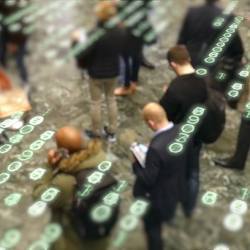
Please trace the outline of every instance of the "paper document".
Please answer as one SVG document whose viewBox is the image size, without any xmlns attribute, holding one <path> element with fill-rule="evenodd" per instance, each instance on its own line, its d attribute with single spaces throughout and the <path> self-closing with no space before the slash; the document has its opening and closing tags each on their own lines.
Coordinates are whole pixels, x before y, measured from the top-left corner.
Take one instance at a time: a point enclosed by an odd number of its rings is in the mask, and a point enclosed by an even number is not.
<svg viewBox="0 0 250 250">
<path fill-rule="evenodd" d="M 148 150 L 148 147 L 146 145 L 142 144 L 141 144 L 134 142 L 130 147 L 130 149 L 135 157 L 143 168 L 145 168 L 146 155 Z"/>
</svg>

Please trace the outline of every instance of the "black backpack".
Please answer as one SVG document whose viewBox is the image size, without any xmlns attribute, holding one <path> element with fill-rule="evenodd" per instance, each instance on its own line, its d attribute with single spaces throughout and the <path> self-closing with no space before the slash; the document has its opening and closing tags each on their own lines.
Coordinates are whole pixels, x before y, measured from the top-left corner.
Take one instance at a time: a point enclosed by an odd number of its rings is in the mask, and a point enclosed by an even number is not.
<svg viewBox="0 0 250 250">
<path fill-rule="evenodd" d="M 224 97 L 217 91 L 208 87 L 207 86 L 208 96 L 208 97 L 204 105 L 207 109 L 204 119 L 203 119 L 198 132 L 198 137 L 203 143 L 208 144 L 213 143 L 219 138 L 223 131 L 225 126 L 226 118 L 226 111 L 225 113 L 226 106 L 226 102 Z"/>
<path fill-rule="evenodd" d="M 78 192 L 79 192 L 87 181 L 86 178 L 90 175 L 93 170 L 83 170 L 78 173 L 76 177 L 77 183 L 77 187 L 73 204 L 71 212 L 71 220 L 74 227 L 81 239 L 98 239 L 109 235 L 115 224 L 118 218 L 119 212 L 119 203 L 112 207 L 112 215 L 108 220 L 103 223 L 97 223 L 93 221 L 90 215 L 92 208 L 98 204 L 102 203 L 102 198 L 117 184 L 117 180 L 110 174 L 106 173 L 102 180 L 100 184 L 95 185 L 93 190 L 88 197 L 83 199 L 79 198 Z"/>
</svg>

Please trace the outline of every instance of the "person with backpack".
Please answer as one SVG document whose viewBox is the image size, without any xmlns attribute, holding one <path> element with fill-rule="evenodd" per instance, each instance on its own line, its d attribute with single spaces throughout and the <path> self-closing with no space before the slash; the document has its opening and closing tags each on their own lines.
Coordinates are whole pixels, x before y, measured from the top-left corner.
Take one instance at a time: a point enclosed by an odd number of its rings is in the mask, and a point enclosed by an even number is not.
<svg viewBox="0 0 250 250">
<path fill-rule="evenodd" d="M 98 139 L 93 139 L 87 140 L 85 136 L 76 128 L 67 126 L 60 129 L 56 132 L 55 137 L 57 148 L 49 150 L 48 157 L 48 161 L 49 165 L 45 174 L 41 180 L 37 182 L 33 194 L 34 198 L 38 199 L 45 190 L 50 187 L 58 188 L 60 191 L 55 200 L 50 205 L 52 208 L 53 221 L 60 223 L 63 229 L 63 233 L 60 239 L 54 244 L 53 249 L 57 250 L 66 250 L 70 249 L 75 250 L 106 249 L 108 242 L 108 236 L 114 225 L 117 219 L 118 213 L 118 206 L 114 209 L 114 213 L 106 223 L 102 224 L 95 223 L 90 216 L 92 208 L 102 200 L 102 196 L 108 192 L 116 183 L 115 178 L 109 174 L 98 184 L 90 195 L 85 199 L 78 200 L 78 193 L 87 182 L 87 177 L 94 172 L 97 166 L 106 159 L 105 153 L 102 148 L 102 142 Z"/>
<path fill-rule="evenodd" d="M 218 125 L 214 120 L 218 112 L 218 106 L 216 101 L 219 99 L 219 105 L 224 107 L 223 102 L 220 95 L 219 96 L 210 89 L 207 83 L 207 80 L 197 75 L 191 63 L 190 55 L 187 49 L 184 45 L 177 45 L 170 49 L 167 54 L 167 59 L 171 68 L 173 69 L 177 76 L 169 85 L 166 91 L 160 100 L 161 105 L 165 111 L 169 120 L 176 124 L 181 124 L 187 117 L 193 106 L 198 105 L 206 106 L 207 111 L 200 126 L 195 135 L 193 142 L 194 152 L 189 162 L 189 167 L 187 173 L 188 188 L 189 190 L 187 200 L 183 204 L 184 211 L 187 217 L 190 217 L 195 207 L 197 197 L 199 189 L 199 160 L 202 143 L 210 143 L 217 139 L 222 132 L 221 127 L 224 128 L 224 123 L 222 118 Z M 225 109 L 222 108 L 222 114 L 225 121 Z M 223 104 L 220 103 L 221 99 Z M 221 114 L 219 111 L 219 117 Z M 211 136 L 211 130 L 213 134 Z"/>
</svg>

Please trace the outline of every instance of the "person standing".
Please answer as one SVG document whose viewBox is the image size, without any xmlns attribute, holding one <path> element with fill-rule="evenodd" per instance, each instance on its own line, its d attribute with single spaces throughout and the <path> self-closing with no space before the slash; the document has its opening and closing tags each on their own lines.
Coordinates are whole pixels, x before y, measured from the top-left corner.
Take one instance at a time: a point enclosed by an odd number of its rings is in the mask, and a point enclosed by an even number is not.
<svg viewBox="0 0 250 250">
<path fill-rule="evenodd" d="M 123 49 L 124 35 L 123 29 L 118 27 L 108 28 L 104 25 L 116 14 L 116 9 L 111 1 L 102 1 L 97 4 L 95 8 L 95 14 L 97 18 L 97 25 L 89 34 L 89 36 L 98 30 L 102 30 L 106 33 L 90 45 L 87 49 L 83 51 L 76 57 L 78 65 L 81 69 L 86 69 L 90 78 L 89 83 L 89 87 L 91 99 L 91 109 L 92 129 L 91 131 L 87 131 L 90 137 L 101 137 L 103 129 L 102 124 L 101 106 L 102 102 L 102 95 L 104 92 L 107 103 L 109 126 L 105 128 L 106 137 L 111 142 L 117 141 L 115 135 L 117 128 L 117 105 L 114 93 L 115 87 L 117 83 L 117 79 L 119 74 L 119 57 Z M 81 40 L 81 35 L 76 32 L 73 38 L 77 45 Z"/>
<path fill-rule="evenodd" d="M 136 198 L 146 198 L 150 203 L 149 209 L 145 215 L 144 220 L 145 231 L 147 240 L 148 250 L 163 250 L 162 229 L 163 224 L 169 222 L 174 218 L 177 204 L 186 197 L 186 180 L 185 175 L 188 162 L 188 154 L 192 151 L 185 150 L 178 156 L 171 155 L 166 149 L 168 144 L 169 144 L 178 136 L 179 126 L 175 126 L 172 122 L 168 121 L 165 111 L 158 103 L 148 103 L 143 110 L 143 116 L 146 123 L 150 129 L 154 131 L 154 136 L 149 145 L 148 150 L 146 155 L 145 166 L 141 166 L 139 162 L 135 161 L 133 165 L 133 170 L 136 177 L 133 192 Z"/>
</svg>

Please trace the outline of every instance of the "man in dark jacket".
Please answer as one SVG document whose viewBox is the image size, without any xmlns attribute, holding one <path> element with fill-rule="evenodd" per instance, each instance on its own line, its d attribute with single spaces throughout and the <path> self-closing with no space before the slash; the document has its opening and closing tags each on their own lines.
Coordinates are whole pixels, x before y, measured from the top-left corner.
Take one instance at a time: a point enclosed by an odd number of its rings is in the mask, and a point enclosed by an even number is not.
<svg viewBox="0 0 250 250">
<path fill-rule="evenodd" d="M 170 84 L 167 90 L 159 102 L 166 112 L 168 119 L 176 124 L 182 123 L 187 116 L 193 106 L 199 104 L 204 104 L 208 97 L 206 82 L 204 79 L 197 76 L 194 69 L 191 64 L 191 60 L 188 52 L 185 46 L 179 45 L 170 49 L 167 55 L 170 67 L 174 70 L 177 76 Z M 202 144 L 200 138 L 195 135 L 193 157 L 191 157 L 187 176 L 187 180 L 189 184 L 188 189 L 188 194 L 189 198 L 183 205 L 185 216 L 190 217 L 195 207 L 199 189 L 199 157 Z"/>
<path fill-rule="evenodd" d="M 77 57 L 78 64 L 82 69 L 86 69 L 90 77 L 89 85 L 91 98 L 91 109 L 92 127 L 91 136 L 101 136 L 102 132 L 101 102 L 103 89 L 107 100 L 108 109 L 109 127 L 105 130 L 107 136 L 110 141 L 115 141 L 115 134 L 117 127 L 117 106 L 114 94 L 114 90 L 117 82 L 117 78 L 119 74 L 119 56 L 121 53 L 123 48 L 124 34 L 123 30 L 117 27 L 111 28 L 106 28 L 105 24 L 116 14 L 116 9 L 110 1 L 103 1 L 96 6 L 95 11 L 98 20 L 97 27 L 90 32 L 89 36 L 93 35 L 96 32 L 104 32 L 102 36 L 91 44 L 88 48 L 80 53 Z M 75 40 L 80 40 L 79 38 Z"/>
<path fill-rule="evenodd" d="M 3 18 L 1 24 L 2 26 L 0 42 L 0 62 L 5 68 L 7 65 L 7 53 L 8 51 L 15 54 L 17 66 L 19 71 L 20 77 L 22 81 L 21 83 L 23 87 L 25 87 L 28 91 L 28 86 L 27 84 L 29 80 L 27 68 L 25 62 L 25 58 L 27 47 L 28 36 L 25 31 L 28 25 L 27 21 L 26 16 L 20 19 L 19 19 L 14 23 L 8 20 L 19 11 L 29 6 L 29 1 L 22 1 L 18 0 L 10 2 L 6 0 L 2 0 L 0 4 L 0 12 Z"/>
<path fill-rule="evenodd" d="M 187 13 L 182 26 L 177 43 L 180 44 L 186 45 L 191 56 L 192 65 L 196 67 L 200 64 L 211 47 L 218 37 L 234 19 L 234 14 L 226 13 L 219 7 L 219 0 L 206 0 L 206 3 L 202 6 L 190 8 Z M 244 52 L 243 44 L 239 32 L 236 31 L 234 38 L 230 42 L 228 46 L 222 54 L 216 64 L 210 67 L 210 72 L 213 79 L 211 86 L 222 93 L 223 93 L 227 90 L 229 82 L 233 79 L 240 65 L 241 65 Z M 226 73 L 225 80 L 217 79 L 219 73 Z M 221 25 L 215 25 L 219 17 L 223 20 Z"/>
<path fill-rule="evenodd" d="M 150 207 L 144 219 L 145 228 L 148 246 L 148 250 L 163 250 L 163 244 L 161 236 L 162 227 L 164 222 L 168 222 L 174 218 L 175 213 L 178 202 L 183 200 L 185 196 L 186 184 L 185 174 L 188 162 L 188 154 L 189 150 L 185 150 L 181 155 L 174 156 L 167 152 L 167 145 L 171 143 L 176 137 L 178 133 L 179 127 L 168 121 L 166 114 L 161 106 L 156 103 L 149 103 L 144 107 L 143 114 L 146 123 L 155 133 L 153 138 L 149 146 L 146 157 L 145 166 L 144 168 L 136 161 L 133 165 L 134 172 L 136 176 L 136 180 L 134 188 L 134 196 L 137 197 L 145 198 L 150 201 Z"/>
<path fill-rule="evenodd" d="M 250 128 L 250 102 L 246 105 L 246 109 L 244 114 L 241 120 L 240 128 L 238 134 L 237 142 L 235 151 L 233 156 L 227 159 L 215 159 L 214 161 L 216 164 L 225 168 L 240 170 L 244 170 L 247 160 L 250 147 L 250 140 L 249 136 Z"/>
</svg>

